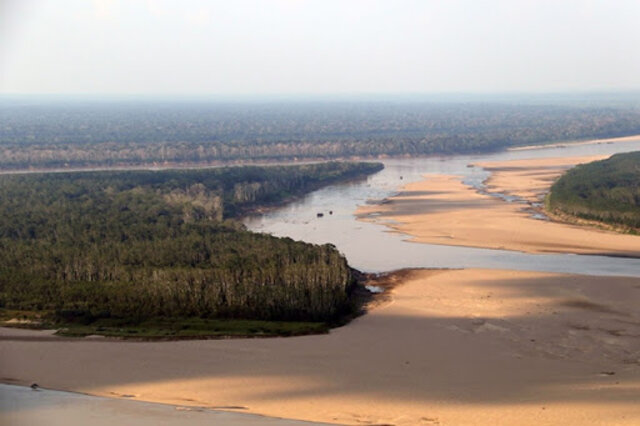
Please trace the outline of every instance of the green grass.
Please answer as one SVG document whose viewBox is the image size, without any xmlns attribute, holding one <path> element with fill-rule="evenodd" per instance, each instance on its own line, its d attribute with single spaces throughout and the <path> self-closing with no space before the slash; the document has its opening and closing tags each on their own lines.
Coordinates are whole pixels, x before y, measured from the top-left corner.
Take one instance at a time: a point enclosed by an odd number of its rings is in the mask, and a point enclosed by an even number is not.
<svg viewBox="0 0 640 426">
<path fill-rule="evenodd" d="M 46 329 L 57 329 L 57 335 L 69 337 L 85 337 L 91 335 L 98 335 L 110 337 L 147 339 L 180 339 L 242 337 L 263 337 L 292 336 L 328 333 L 330 325 L 324 322 L 298 322 L 231 319 L 177 318 L 156 318 L 133 324 L 129 320 L 115 319 L 100 319 L 89 324 L 53 322 L 40 312 L 0 309 L 0 326 Z"/>
</svg>

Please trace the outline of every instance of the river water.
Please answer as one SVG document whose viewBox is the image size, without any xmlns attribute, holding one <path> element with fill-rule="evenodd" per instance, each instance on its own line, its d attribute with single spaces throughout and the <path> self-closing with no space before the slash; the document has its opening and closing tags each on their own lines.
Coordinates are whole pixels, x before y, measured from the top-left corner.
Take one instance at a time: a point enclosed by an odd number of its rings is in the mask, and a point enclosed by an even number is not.
<svg viewBox="0 0 640 426">
<path fill-rule="evenodd" d="M 105 426 L 121 425 L 126 426 L 179 426 L 183 425 L 196 426 L 214 425 L 221 426 L 319 426 L 327 424 L 266 417 L 257 415 L 231 412 L 194 407 L 186 407 L 111 398 L 106 398 L 52 390 L 40 389 L 35 391 L 28 387 L 0 384 L 0 425 L 13 426 L 72 426 L 76 425 Z"/>
<path fill-rule="evenodd" d="M 248 218 L 245 223 L 250 230 L 319 244 L 332 243 L 346 256 L 351 266 L 366 272 L 382 272 L 405 268 L 493 268 L 619 276 L 640 276 L 640 259 L 585 255 L 561 254 L 530 254 L 512 251 L 417 243 L 409 242 L 410 237 L 391 231 L 382 224 L 362 222 L 356 219 L 354 213 L 358 206 L 393 195 L 405 184 L 420 180 L 425 173 L 436 173 L 461 175 L 465 183 L 480 187 L 490 173 L 470 164 L 482 162 L 512 160 L 519 159 L 610 154 L 640 150 L 640 139 L 630 142 L 577 145 L 479 155 L 384 160 L 385 169 L 361 181 L 327 187 L 312 193 L 300 200 L 260 216 Z M 321 219 L 316 216 L 321 212 L 325 215 Z"/>
</svg>

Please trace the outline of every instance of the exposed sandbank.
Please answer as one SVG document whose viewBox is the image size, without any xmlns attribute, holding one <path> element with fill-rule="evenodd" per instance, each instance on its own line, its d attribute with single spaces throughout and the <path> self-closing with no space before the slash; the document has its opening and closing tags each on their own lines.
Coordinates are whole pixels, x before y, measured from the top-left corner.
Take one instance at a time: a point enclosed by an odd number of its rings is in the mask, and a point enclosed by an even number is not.
<svg viewBox="0 0 640 426">
<path fill-rule="evenodd" d="M 609 278 L 542 273 L 471 269 L 467 270 L 405 272 L 399 279 L 405 283 L 393 289 L 393 299 L 379 306 L 370 313 L 327 335 L 290 338 L 202 341 L 140 342 L 60 339 L 47 332 L 0 328 L 0 376 L 5 382 L 24 383 L 107 396 L 131 395 L 135 399 L 180 404 L 235 409 L 274 416 L 349 424 L 427 425 L 432 424 L 571 425 L 604 424 L 634 425 L 640 423 L 640 317 L 637 307 L 640 278 Z"/>
<path fill-rule="evenodd" d="M 520 151 L 553 148 L 557 148 L 569 146 L 588 145 L 624 142 L 635 142 L 640 140 L 640 135 L 632 135 L 623 137 L 582 140 L 571 140 L 549 144 L 544 144 L 510 147 L 506 149 L 509 151 Z"/>
<path fill-rule="evenodd" d="M 598 160 L 605 156 L 588 156 L 590 157 L 550 158 L 504 161 L 478 164 L 493 173 L 486 183 L 487 191 L 522 198 L 522 203 L 508 202 L 498 197 L 480 193 L 473 187 L 463 184 L 460 176 L 444 175 L 425 175 L 426 180 L 406 185 L 397 196 L 391 197 L 383 205 L 370 205 L 359 208 L 357 214 L 364 220 L 385 223 L 394 230 L 410 235 L 413 241 L 427 243 L 514 250 L 532 253 L 556 252 L 561 253 L 600 254 L 640 257 L 640 237 L 632 235 L 533 218 L 537 204 L 541 204 L 553 181 L 569 168 L 577 164 Z"/>
</svg>

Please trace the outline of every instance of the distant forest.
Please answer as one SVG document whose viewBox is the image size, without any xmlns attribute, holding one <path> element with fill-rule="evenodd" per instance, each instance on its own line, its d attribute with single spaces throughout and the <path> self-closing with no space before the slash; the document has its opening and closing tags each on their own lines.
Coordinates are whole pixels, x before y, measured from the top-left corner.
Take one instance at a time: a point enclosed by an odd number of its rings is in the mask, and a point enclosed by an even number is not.
<svg viewBox="0 0 640 426">
<path fill-rule="evenodd" d="M 640 233 L 640 152 L 634 152 L 614 155 L 608 159 L 577 166 L 566 173 L 552 186 L 548 199 L 548 207 L 553 211 L 624 227 Z"/>
<path fill-rule="evenodd" d="M 73 167 L 224 163 L 359 158 L 391 156 L 466 153 L 493 151 L 511 146 L 567 140 L 624 136 L 640 134 L 640 107 L 633 103 L 580 102 L 545 104 L 491 101 L 455 102 L 430 102 L 419 100 L 376 101 L 240 102 L 233 103 L 185 101 L 160 102 L 142 101 L 67 101 L 31 102 L 24 100 L 0 102 L 0 169 L 55 168 Z"/>
<path fill-rule="evenodd" d="M 381 163 L 329 163 L 280 167 L 239 167 L 193 170 L 51 173 L 0 176 L 0 308 L 51 313 L 59 321 L 90 323 L 106 318 L 117 318 L 130 325 L 154 318 L 219 318 L 291 321 L 334 321 L 353 309 L 351 297 L 354 278 L 345 258 L 330 244 L 319 246 L 247 231 L 236 218 L 252 209 L 305 193 L 324 185 L 367 175 L 382 169 Z"/>
</svg>

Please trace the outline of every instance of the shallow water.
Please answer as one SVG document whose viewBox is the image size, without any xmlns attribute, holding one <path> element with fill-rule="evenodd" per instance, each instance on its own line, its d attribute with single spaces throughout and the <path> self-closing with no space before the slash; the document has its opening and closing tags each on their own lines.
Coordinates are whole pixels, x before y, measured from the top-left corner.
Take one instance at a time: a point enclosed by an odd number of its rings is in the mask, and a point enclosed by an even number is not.
<svg viewBox="0 0 640 426">
<path fill-rule="evenodd" d="M 385 169 L 363 181 L 331 186 L 312 193 L 298 201 L 258 217 L 248 218 L 245 223 L 249 229 L 313 243 L 332 243 L 343 253 L 354 268 L 369 272 L 381 272 L 404 268 L 465 268 L 474 267 L 622 276 L 640 276 L 640 259 L 620 258 L 605 256 L 562 254 L 530 254 L 512 251 L 417 243 L 407 241 L 410 237 L 390 231 L 385 225 L 357 221 L 354 213 L 358 206 L 396 194 L 402 186 L 421 179 L 425 173 L 439 173 L 463 176 L 463 182 L 480 188 L 490 173 L 479 167 L 469 167 L 473 163 L 533 158 L 610 154 L 640 150 L 640 138 L 634 142 L 582 145 L 521 151 L 508 151 L 485 155 L 400 159 L 384 160 Z M 320 218 L 316 217 L 319 212 L 326 213 Z"/>
<path fill-rule="evenodd" d="M 0 384 L 0 425 L 25 426 L 68 426 L 79 425 L 102 426 L 124 425 L 129 426 L 177 426 L 181 425 L 200 426 L 210 425 L 225 426 L 281 426 L 311 426 L 325 424 L 265 417 L 256 415 L 227 412 L 194 407 L 183 407 L 128 400 L 90 396 L 81 394 L 42 389 L 35 391 L 28 387 Z"/>
</svg>

